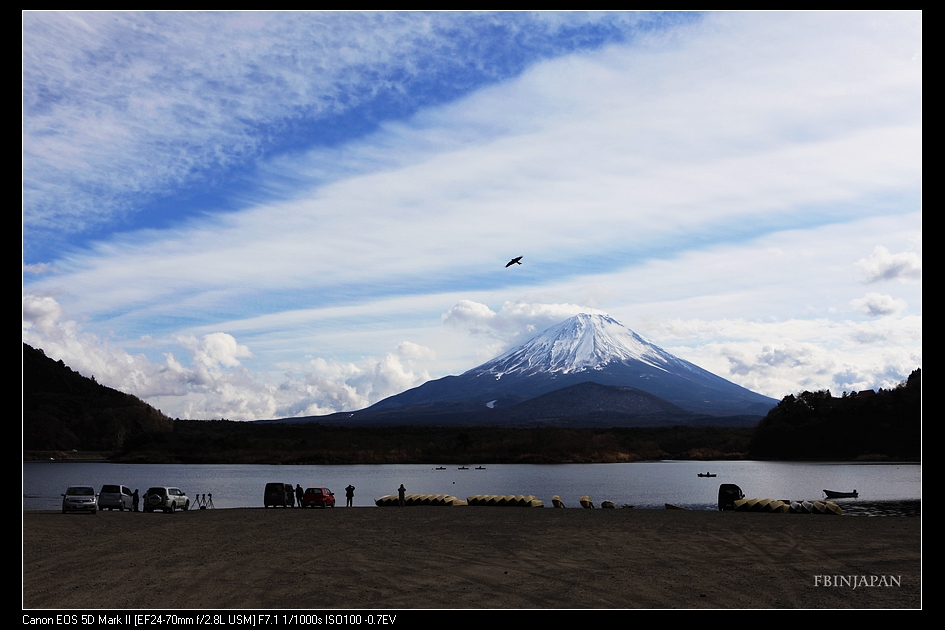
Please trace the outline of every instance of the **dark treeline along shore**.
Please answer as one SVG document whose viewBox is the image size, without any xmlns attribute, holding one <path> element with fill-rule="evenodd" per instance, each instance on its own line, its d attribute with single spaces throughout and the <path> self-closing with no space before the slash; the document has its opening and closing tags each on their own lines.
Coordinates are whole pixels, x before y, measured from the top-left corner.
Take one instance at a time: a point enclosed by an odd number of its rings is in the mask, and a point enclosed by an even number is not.
<svg viewBox="0 0 945 630">
<path fill-rule="evenodd" d="M 785 396 L 758 425 L 749 449 L 754 457 L 773 459 L 794 459 L 800 457 L 815 459 L 853 459 L 873 452 L 897 459 L 920 459 L 922 406 L 921 387 L 921 369 L 917 369 L 896 388 L 875 392 L 871 390 L 834 397 L 826 390 Z"/>
<path fill-rule="evenodd" d="M 528 428 L 488 426 L 339 426 L 318 423 L 256 423 L 225 421 L 173 420 L 137 398 L 103 386 L 24 343 L 23 366 L 23 435 L 25 459 L 106 459 L 119 462 L 164 463 L 396 464 L 407 463 L 596 463 L 667 459 L 891 460 L 919 461 L 921 457 L 921 370 L 916 370 L 907 381 L 890 390 L 833 397 L 828 390 L 787 396 L 755 427 L 680 426 L 567 428 L 554 425 L 553 416 Z"/>
<path fill-rule="evenodd" d="M 400 427 L 339 427 L 314 424 L 259 424 L 227 421 L 175 421 L 174 432 L 134 439 L 112 459 L 128 462 L 210 463 L 354 464 L 486 463 L 584 463 L 623 462 L 658 459 L 738 459 L 745 456 L 753 429 L 682 427 L 646 429 L 589 429 L 533 428 L 404 426 Z"/>
</svg>

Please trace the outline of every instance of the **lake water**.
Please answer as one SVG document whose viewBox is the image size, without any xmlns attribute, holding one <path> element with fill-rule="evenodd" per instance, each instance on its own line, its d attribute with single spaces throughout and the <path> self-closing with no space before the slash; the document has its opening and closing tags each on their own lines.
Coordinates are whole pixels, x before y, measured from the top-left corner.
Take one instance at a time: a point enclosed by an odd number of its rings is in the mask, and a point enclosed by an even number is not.
<svg viewBox="0 0 945 630">
<path fill-rule="evenodd" d="M 70 485 L 92 485 L 98 490 L 104 484 L 124 484 L 143 493 L 150 486 L 173 486 L 182 488 L 192 500 L 199 494 L 212 494 L 214 508 L 262 507 L 264 485 L 271 481 L 331 488 L 340 506 L 344 505 L 344 489 L 349 483 L 356 487 L 354 506 L 373 506 L 375 498 L 395 493 L 402 482 L 409 493 L 448 494 L 461 498 L 477 494 L 534 495 L 550 506 L 552 496 L 559 495 L 568 507 L 579 507 L 579 497 L 589 495 L 597 506 L 603 500 L 644 509 L 662 509 L 666 503 L 697 509 L 717 509 L 718 486 L 725 482 L 739 485 L 747 497 L 812 500 L 822 499 L 822 490 L 859 491 L 859 498 L 839 500 L 846 514 L 918 515 L 921 499 L 921 464 L 801 463 L 746 461 L 720 462 L 664 461 L 620 464 L 490 465 L 478 471 L 473 463 L 468 470 L 460 470 L 454 465 L 435 471 L 436 465 L 279 466 L 271 465 L 179 465 L 55 462 L 23 462 L 23 510 L 58 510 L 61 504 L 61 493 Z M 698 478 L 697 472 L 716 472 L 716 478 Z"/>
</svg>

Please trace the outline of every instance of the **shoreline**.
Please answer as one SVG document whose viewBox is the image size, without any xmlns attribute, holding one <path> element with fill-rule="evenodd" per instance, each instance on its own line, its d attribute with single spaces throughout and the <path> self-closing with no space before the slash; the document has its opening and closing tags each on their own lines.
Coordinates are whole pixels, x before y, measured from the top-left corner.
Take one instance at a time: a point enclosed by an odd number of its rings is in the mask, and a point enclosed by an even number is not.
<svg viewBox="0 0 945 630">
<path fill-rule="evenodd" d="M 23 513 L 23 606 L 29 608 L 152 608 L 242 609 L 477 608 L 921 608 L 921 518 L 861 518 L 681 510 L 458 508 L 416 506 L 404 509 L 267 510 L 263 508 L 239 508 L 130 516 L 116 512 L 66 515 L 39 511 Z M 882 588 L 824 585 L 825 576 L 888 576 Z"/>
<path fill-rule="evenodd" d="M 873 501 L 859 500 L 854 503 L 842 502 L 838 504 L 842 510 L 841 516 L 848 518 L 921 518 L 921 499 L 904 499 L 900 500 L 877 500 Z M 648 511 L 662 511 L 669 509 L 698 512 L 714 512 L 719 510 L 715 507 L 690 507 L 665 503 L 659 506 L 616 506 L 612 508 L 603 508 L 596 504 L 593 509 L 606 509 Z M 27 509 L 23 507 L 23 514 L 60 514 L 62 510 L 46 508 Z M 235 506 L 231 507 L 214 507 L 209 510 L 237 510 L 258 509 L 260 506 Z M 546 504 L 542 508 L 577 510 L 585 509 L 578 503 L 558 508 Z M 387 509 L 387 506 L 367 505 L 353 505 L 354 509 Z M 304 509 L 297 506 L 286 508 L 274 506 L 272 510 L 291 509 Z M 472 506 L 455 506 L 455 510 Z M 198 507 L 192 511 L 201 511 Z M 413 507 L 429 507 L 427 506 L 409 506 Z M 789 516 L 803 516 L 794 514 Z M 323 508 L 311 508 L 317 510 Z"/>
<path fill-rule="evenodd" d="M 22 462 L 73 463 L 104 463 L 138 465 L 172 464 L 177 465 L 198 465 L 215 464 L 236 465 L 325 466 L 439 465 L 443 464 L 454 465 L 470 464 L 469 460 L 429 461 L 374 461 L 335 463 L 296 461 L 287 462 L 279 461 L 218 461 L 192 462 L 166 461 L 162 459 L 148 460 L 141 459 L 129 460 L 114 459 L 108 455 L 81 458 L 63 457 L 48 457 L 54 451 L 25 451 Z M 922 465 L 921 459 L 906 458 L 901 459 L 871 455 L 848 459 L 840 458 L 814 458 L 778 459 L 754 458 L 746 456 L 726 457 L 675 458 L 671 457 L 635 459 L 628 461 L 605 460 L 597 461 L 551 461 L 538 463 L 553 465 L 627 463 L 644 463 L 670 461 L 703 461 L 708 462 L 753 461 L 776 463 L 858 463 L 876 465 Z M 473 464 L 506 465 L 514 465 L 524 463 L 519 461 L 477 461 Z M 529 464 L 534 462 L 523 462 Z"/>
</svg>

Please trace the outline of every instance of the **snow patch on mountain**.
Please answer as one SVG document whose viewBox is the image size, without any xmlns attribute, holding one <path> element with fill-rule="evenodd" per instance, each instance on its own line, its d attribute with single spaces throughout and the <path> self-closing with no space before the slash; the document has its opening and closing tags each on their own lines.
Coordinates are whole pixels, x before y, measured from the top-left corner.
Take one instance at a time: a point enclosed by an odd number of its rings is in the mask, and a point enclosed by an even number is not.
<svg viewBox="0 0 945 630">
<path fill-rule="evenodd" d="M 669 372 L 671 367 L 689 369 L 689 365 L 646 340 L 608 315 L 598 314 L 579 314 L 546 330 L 522 345 L 468 372 L 493 375 L 497 380 L 506 374 L 560 373 L 565 374 L 602 369 L 610 363 L 639 361 L 663 371 Z"/>
</svg>

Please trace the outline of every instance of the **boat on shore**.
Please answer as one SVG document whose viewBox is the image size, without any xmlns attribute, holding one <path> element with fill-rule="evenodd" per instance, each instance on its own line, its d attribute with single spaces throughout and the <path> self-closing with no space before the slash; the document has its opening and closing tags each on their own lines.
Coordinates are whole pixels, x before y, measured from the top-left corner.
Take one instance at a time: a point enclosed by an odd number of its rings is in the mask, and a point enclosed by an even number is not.
<svg viewBox="0 0 945 630">
<path fill-rule="evenodd" d="M 835 491 L 824 489 L 823 492 L 826 498 L 858 498 L 858 494 L 855 488 L 852 492 Z"/>
</svg>

